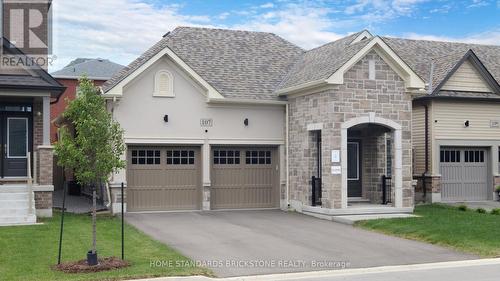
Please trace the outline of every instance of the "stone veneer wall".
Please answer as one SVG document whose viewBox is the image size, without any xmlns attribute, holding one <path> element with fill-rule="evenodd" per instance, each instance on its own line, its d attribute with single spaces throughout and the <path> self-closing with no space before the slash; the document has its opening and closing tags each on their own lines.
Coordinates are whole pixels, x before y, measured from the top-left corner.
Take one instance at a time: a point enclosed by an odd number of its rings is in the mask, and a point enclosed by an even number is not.
<svg viewBox="0 0 500 281">
<path fill-rule="evenodd" d="M 429 203 L 434 202 L 441 202 L 440 198 L 441 188 L 441 176 L 427 176 L 423 177 L 414 177 L 417 181 L 415 192 L 415 202 L 425 202 Z M 424 198 L 424 182 L 425 180 L 426 198 Z M 439 194 L 439 196 L 433 196 L 433 194 Z"/>
<path fill-rule="evenodd" d="M 38 213 L 43 215 L 40 216 L 51 216 L 52 206 L 53 205 L 52 196 L 53 191 L 49 191 L 46 189 L 53 190 L 53 164 L 53 148 L 49 146 L 43 146 L 43 106 L 41 100 L 35 100 L 33 104 L 33 148 L 34 152 L 37 152 L 37 160 L 34 164 L 37 168 L 36 181 L 40 186 L 44 186 L 43 191 L 37 191 L 35 187 L 35 193 L 34 191 L 35 207 Z"/>
<path fill-rule="evenodd" d="M 403 155 L 402 159 L 403 175 L 403 207 L 413 207 L 411 144 L 411 96 L 405 93 L 405 83 L 373 50 L 371 52 L 345 73 L 343 85 L 336 85 L 313 94 L 289 98 L 289 135 L 290 199 L 309 206 L 310 178 L 313 174 L 309 166 L 303 163 L 310 163 L 314 156 L 311 152 L 313 144 L 308 141 L 309 135 L 307 125 L 313 123 L 323 123 L 322 138 L 323 170 L 323 207 L 330 208 L 341 208 L 341 175 L 331 175 L 331 150 L 341 150 L 341 123 L 355 117 L 367 116 L 369 112 L 374 112 L 377 116 L 395 121 L 402 126 L 402 143 Z M 375 60 L 376 75 L 375 80 L 368 80 L 368 60 Z"/>
<path fill-rule="evenodd" d="M 362 175 L 363 197 L 370 200 L 371 203 L 377 204 L 382 203 L 382 184 L 381 179 L 382 175 L 386 174 L 386 141 L 385 132 L 378 130 L 369 130 L 369 134 L 362 138 Z"/>
</svg>

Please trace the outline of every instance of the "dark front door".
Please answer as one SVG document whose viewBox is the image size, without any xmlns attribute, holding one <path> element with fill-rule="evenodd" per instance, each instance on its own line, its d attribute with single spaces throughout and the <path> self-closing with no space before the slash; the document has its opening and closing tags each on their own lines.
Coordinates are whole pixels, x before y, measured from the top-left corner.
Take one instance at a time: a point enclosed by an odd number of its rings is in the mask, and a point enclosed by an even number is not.
<svg viewBox="0 0 500 281">
<path fill-rule="evenodd" d="M 348 197 L 362 197 L 361 170 L 361 145 L 359 141 L 348 141 L 348 157 L 347 162 L 348 168 L 347 172 L 348 176 Z"/>
<path fill-rule="evenodd" d="M 9 177 L 27 177 L 27 159 L 31 144 L 31 119 L 30 114 L 14 112 L 0 112 L 0 150 L 1 154 L 0 159 L 0 175 L 2 178 Z"/>
</svg>

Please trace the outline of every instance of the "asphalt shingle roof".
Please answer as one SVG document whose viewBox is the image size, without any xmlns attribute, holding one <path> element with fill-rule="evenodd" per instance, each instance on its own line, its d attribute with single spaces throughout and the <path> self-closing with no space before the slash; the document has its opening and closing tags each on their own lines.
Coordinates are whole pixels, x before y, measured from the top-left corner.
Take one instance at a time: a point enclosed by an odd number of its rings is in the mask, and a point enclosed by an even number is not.
<svg viewBox="0 0 500 281">
<path fill-rule="evenodd" d="M 363 40 L 357 43 L 351 44 L 361 32 L 358 32 L 351 35 L 321 46 L 306 52 L 295 63 L 283 81 L 279 84 L 279 89 L 287 88 L 314 81 L 328 78 L 346 62 L 366 45 L 371 40 Z"/>
<path fill-rule="evenodd" d="M 270 100 L 278 99 L 276 92 L 278 90 L 328 78 L 359 51 L 368 44 L 370 40 L 362 40 L 356 43 L 351 43 L 361 34 L 361 31 L 311 50 L 305 51 L 289 42 L 271 33 L 202 28 L 180 27 L 168 34 L 128 66 L 124 68 L 103 85 L 103 90 L 107 92 L 159 52 L 168 47 L 197 73 L 224 96 L 229 98 Z M 471 48 L 498 83 L 500 79 L 500 46 L 491 46 L 472 44 L 380 37 L 383 41 L 403 59 L 425 82 L 429 82 L 431 61 L 434 61 L 433 84 L 434 88 L 445 78 Z M 451 96 L 458 95 L 454 92 Z"/>
<path fill-rule="evenodd" d="M 106 92 L 163 49 L 168 47 L 206 81 L 224 96 L 228 98 L 270 100 L 277 99 L 274 91 L 288 71 L 290 67 L 304 51 L 291 43 L 271 33 L 202 28 L 178 27 L 167 35 L 105 84 L 102 89 Z"/>
<path fill-rule="evenodd" d="M 24 86 L 31 87 L 52 87 L 53 85 L 40 77 L 38 77 L 27 75 L 0 75 L 0 85 L 3 86 L 19 86 L 26 87 Z"/>
<path fill-rule="evenodd" d="M 381 38 L 428 84 L 430 76 L 431 62 L 434 61 L 433 82 L 433 87 L 437 86 L 447 75 L 454 67 L 465 55 L 471 49 L 499 84 L 500 80 L 500 46 L 470 44 L 451 42 L 430 41 L 426 40 L 416 40 L 385 37 Z"/>
<path fill-rule="evenodd" d="M 81 58 L 77 58 L 71 62 L 61 70 L 53 72 L 52 76 L 56 78 L 72 78 L 77 79 L 84 75 L 85 75 L 92 79 L 99 80 L 108 80 L 115 74 L 125 67 L 124 66 L 110 61 L 105 59 L 97 59 Z"/>
</svg>

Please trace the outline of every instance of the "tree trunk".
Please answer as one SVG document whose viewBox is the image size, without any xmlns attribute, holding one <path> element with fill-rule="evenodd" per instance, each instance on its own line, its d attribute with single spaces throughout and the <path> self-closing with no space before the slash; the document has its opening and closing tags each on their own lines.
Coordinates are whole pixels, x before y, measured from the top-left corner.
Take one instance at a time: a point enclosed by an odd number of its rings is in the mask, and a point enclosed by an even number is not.
<svg viewBox="0 0 500 281">
<path fill-rule="evenodd" d="M 96 252 L 96 186 L 94 183 L 93 187 L 92 198 L 93 202 L 92 215 L 92 232 L 93 230 L 92 236 L 93 234 L 92 240 L 93 244 L 92 245 L 92 253 L 95 254 Z"/>
</svg>

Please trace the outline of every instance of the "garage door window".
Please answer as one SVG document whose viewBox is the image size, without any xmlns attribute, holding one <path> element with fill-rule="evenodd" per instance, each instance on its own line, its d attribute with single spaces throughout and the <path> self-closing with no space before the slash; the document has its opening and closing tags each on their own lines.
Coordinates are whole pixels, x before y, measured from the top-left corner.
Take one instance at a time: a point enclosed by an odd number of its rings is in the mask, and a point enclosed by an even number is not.
<svg viewBox="0 0 500 281">
<path fill-rule="evenodd" d="M 271 151 L 246 151 L 246 164 L 255 165 L 264 164 L 268 165 L 271 164 Z"/>
<path fill-rule="evenodd" d="M 214 164 L 219 165 L 239 165 L 240 163 L 240 151 L 232 150 L 214 150 L 213 154 L 213 158 Z"/>
<path fill-rule="evenodd" d="M 160 163 L 160 150 L 132 150 L 132 164 L 137 165 L 159 165 Z"/>
<path fill-rule="evenodd" d="M 465 152 L 464 150 L 465 158 L 465 162 L 474 163 L 480 163 L 484 162 L 484 151 L 482 151 L 466 150 Z"/>
<path fill-rule="evenodd" d="M 194 163 L 194 150 L 167 150 L 167 165 L 193 165 Z"/>
<path fill-rule="evenodd" d="M 460 151 L 458 150 L 441 150 L 440 155 L 440 161 L 444 163 L 451 163 L 460 162 Z"/>
</svg>

